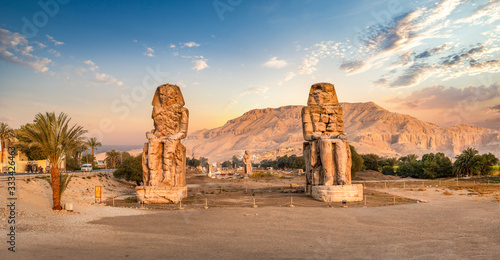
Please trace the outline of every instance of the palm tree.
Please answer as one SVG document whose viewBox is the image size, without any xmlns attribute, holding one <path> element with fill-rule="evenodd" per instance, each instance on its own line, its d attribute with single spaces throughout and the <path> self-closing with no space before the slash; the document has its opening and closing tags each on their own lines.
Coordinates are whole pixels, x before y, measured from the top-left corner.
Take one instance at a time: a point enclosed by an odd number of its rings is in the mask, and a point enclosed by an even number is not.
<svg viewBox="0 0 500 260">
<path fill-rule="evenodd" d="M 109 150 L 111 151 L 106 152 L 106 159 L 105 159 L 107 163 L 112 165 L 112 168 L 115 168 L 116 164 L 116 162 L 120 156 L 120 153 L 114 149 Z"/>
<path fill-rule="evenodd" d="M 102 145 L 103 144 L 96 139 L 98 138 L 92 137 L 86 141 L 86 145 L 91 148 L 92 158 L 92 167 L 94 167 L 94 151 L 97 150 L 97 147 L 101 147 Z"/>
<path fill-rule="evenodd" d="M 454 170 L 457 174 L 464 175 L 471 175 L 476 161 L 473 157 L 479 152 L 475 149 L 470 147 L 465 150 L 463 150 L 461 154 L 457 156 L 456 155 L 456 160 L 454 164 Z"/>
<path fill-rule="evenodd" d="M 6 145 L 7 142 L 11 142 L 14 138 L 15 135 L 13 129 L 9 127 L 7 123 L 1 122 L 0 123 L 0 130 L 1 150 L 1 163 L 4 163 L 4 152 Z"/>
<path fill-rule="evenodd" d="M 60 199 L 60 172 L 59 165 L 66 156 L 70 153 L 72 148 L 76 147 L 78 142 L 82 142 L 82 135 L 87 132 L 82 126 L 74 125 L 69 127 L 70 118 L 63 112 L 56 116 L 54 112 L 51 113 L 47 112 L 45 114 L 39 113 L 35 116 L 34 123 L 30 125 L 23 131 L 20 134 L 28 140 L 28 145 L 31 146 L 39 147 L 50 163 L 51 172 L 51 179 L 53 203 L 53 210 L 62 210 Z"/>
<path fill-rule="evenodd" d="M 72 153 L 77 162 L 78 166 L 81 167 L 81 163 L 82 153 L 86 151 L 88 148 L 86 142 L 80 142 L 72 149 Z"/>
</svg>

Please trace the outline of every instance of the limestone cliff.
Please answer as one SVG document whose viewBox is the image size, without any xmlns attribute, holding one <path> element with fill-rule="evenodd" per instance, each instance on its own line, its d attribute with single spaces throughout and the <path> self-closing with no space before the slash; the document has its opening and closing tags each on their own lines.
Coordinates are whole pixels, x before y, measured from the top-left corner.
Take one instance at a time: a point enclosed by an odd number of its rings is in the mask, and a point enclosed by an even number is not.
<svg viewBox="0 0 500 260">
<path fill-rule="evenodd" d="M 420 155 L 430 152 L 443 152 L 449 156 L 455 156 L 468 147 L 474 147 L 482 153 L 491 152 L 500 157 L 500 132 L 493 130 L 467 125 L 458 125 L 453 127 L 441 128 L 434 124 L 421 121 L 411 116 L 391 112 L 372 102 L 367 103 L 342 103 L 344 114 L 345 131 L 351 144 L 355 146 L 359 153 L 374 153 L 384 156 L 399 156 L 413 153 Z M 190 133 L 184 144 L 188 150 L 188 157 L 194 152 L 196 157 L 203 156 L 208 157 L 211 161 L 228 159 L 235 155 L 242 156 L 245 149 L 257 154 L 282 148 L 293 147 L 296 154 L 301 154 L 302 145 L 301 106 L 285 106 L 278 108 L 254 109 L 237 118 L 230 120 L 223 126 L 209 130 L 205 129 Z"/>
</svg>

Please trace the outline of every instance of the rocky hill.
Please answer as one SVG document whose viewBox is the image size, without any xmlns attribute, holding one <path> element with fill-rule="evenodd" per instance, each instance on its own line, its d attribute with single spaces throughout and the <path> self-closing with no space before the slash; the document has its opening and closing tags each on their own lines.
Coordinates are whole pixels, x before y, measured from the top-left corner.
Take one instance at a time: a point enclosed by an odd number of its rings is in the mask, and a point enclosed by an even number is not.
<svg viewBox="0 0 500 260">
<path fill-rule="evenodd" d="M 413 153 L 420 155 L 430 152 L 443 152 L 449 156 L 455 156 L 468 147 L 474 147 L 482 153 L 491 152 L 500 157 L 500 131 L 465 125 L 459 125 L 452 127 L 442 128 L 434 124 L 421 121 L 411 116 L 391 112 L 372 102 L 366 103 L 341 103 L 344 110 L 345 131 L 351 144 L 356 147 L 359 153 L 374 153 L 384 156 L 399 156 Z M 208 158 L 212 161 L 229 159 L 234 155 L 241 156 L 245 150 L 250 150 L 261 159 L 287 153 L 301 154 L 303 142 L 301 120 L 301 106 L 285 106 L 278 108 L 254 109 L 237 118 L 230 120 L 223 126 L 209 130 L 205 129 L 190 133 L 184 143 L 188 151 L 188 156 L 203 156 Z"/>
</svg>

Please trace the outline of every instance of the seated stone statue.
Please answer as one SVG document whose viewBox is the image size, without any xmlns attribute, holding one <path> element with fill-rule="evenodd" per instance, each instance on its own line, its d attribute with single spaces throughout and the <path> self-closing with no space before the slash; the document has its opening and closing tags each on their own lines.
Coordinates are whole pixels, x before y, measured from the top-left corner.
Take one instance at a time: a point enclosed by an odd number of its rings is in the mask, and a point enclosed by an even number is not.
<svg viewBox="0 0 500 260">
<path fill-rule="evenodd" d="M 328 83 L 319 83 L 311 86 L 307 106 L 302 109 L 303 136 L 306 141 L 304 144 L 304 156 L 306 167 L 306 184 L 314 186 L 317 185 L 346 185 L 351 184 L 351 157 L 350 148 L 346 137 L 343 133 L 344 129 L 343 120 L 343 111 L 339 104 L 337 96 L 333 85 Z"/>
<path fill-rule="evenodd" d="M 152 116 L 155 128 L 145 134 L 148 140 L 145 144 L 143 156 L 143 172 L 144 186 L 158 186 L 181 187 L 186 186 L 185 176 L 186 154 L 186 149 L 179 141 L 186 137 L 188 129 L 188 122 L 189 114 L 188 109 L 184 108 L 184 100 L 179 87 L 175 85 L 165 84 L 157 88 L 152 103 L 153 107 Z"/>
</svg>

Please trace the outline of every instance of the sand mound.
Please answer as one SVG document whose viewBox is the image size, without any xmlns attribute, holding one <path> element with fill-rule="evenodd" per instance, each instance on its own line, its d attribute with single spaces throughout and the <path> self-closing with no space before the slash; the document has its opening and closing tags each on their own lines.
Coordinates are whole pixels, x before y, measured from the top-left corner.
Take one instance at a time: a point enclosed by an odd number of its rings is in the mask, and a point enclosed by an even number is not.
<svg viewBox="0 0 500 260">
<path fill-rule="evenodd" d="M 358 172 L 355 177 L 354 180 L 397 180 L 401 178 L 395 176 L 389 175 L 385 175 L 377 171 L 369 170 L 366 171 Z"/>
</svg>

